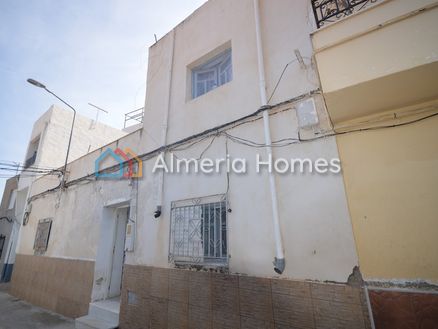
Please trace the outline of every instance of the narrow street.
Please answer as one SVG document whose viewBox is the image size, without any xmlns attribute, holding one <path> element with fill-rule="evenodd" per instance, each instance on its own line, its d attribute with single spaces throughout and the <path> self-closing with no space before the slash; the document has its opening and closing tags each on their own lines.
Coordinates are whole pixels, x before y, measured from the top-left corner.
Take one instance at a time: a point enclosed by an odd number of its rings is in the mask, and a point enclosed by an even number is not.
<svg viewBox="0 0 438 329">
<path fill-rule="evenodd" d="M 34 306 L 12 296 L 7 293 L 7 284 L 0 284 L 0 329 L 34 329 L 38 328 L 63 329 L 74 329 L 74 320 L 66 318 L 57 314 Z"/>
</svg>

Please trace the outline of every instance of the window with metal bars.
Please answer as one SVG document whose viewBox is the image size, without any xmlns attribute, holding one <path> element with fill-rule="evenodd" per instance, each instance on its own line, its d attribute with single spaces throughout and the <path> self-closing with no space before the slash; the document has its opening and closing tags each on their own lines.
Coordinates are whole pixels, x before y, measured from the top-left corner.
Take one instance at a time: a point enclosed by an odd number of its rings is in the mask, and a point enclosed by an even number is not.
<svg viewBox="0 0 438 329">
<path fill-rule="evenodd" d="M 169 261 L 176 264 L 184 265 L 221 266 L 227 266 L 228 262 L 227 237 L 227 204 L 225 195 L 219 195 L 206 197 L 172 202 L 171 209 L 170 241 L 169 252 Z"/>
</svg>

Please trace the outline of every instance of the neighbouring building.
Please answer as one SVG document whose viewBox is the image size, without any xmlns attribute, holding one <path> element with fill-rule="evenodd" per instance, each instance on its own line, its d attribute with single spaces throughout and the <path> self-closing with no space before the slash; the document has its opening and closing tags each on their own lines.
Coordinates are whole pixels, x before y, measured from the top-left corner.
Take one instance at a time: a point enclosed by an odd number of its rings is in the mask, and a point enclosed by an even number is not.
<svg viewBox="0 0 438 329">
<path fill-rule="evenodd" d="M 13 196 L 15 204 L 14 213 L 16 220 L 10 224 L 11 230 L 9 238 L 4 247 L 6 255 L 3 261 L 5 265 L 5 281 L 9 281 L 15 260 L 15 250 L 20 237 L 21 222 L 25 226 L 32 206 L 26 202 L 32 190 L 32 183 L 36 178 L 48 173 L 47 179 L 58 182 L 61 175 L 59 168 L 63 166 L 65 161 L 73 117 L 73 112 L 54 105 L 52 105 L 34 124 L 23 163 L 17 169 L 21 171 L 17 179 Z M 124 136 L 126 132 L 77 114 L 75 120 L 69 156 L 69 160 L 74 160 L 117 138 Z"/>
<path fill-rule="evenodd" d="M 16 221 L 15 212 L 15 208 L 16 198 L 18 183 L 18 176 L 16 176 L 8 179 L 6 182 L 1 202 L 0 209 L 0 267 L 1 271 L 0 278 L 0 282 L 9 281 L 11 277 L 11 267 L 7 265 L 8 254 L 10 251 L 8 248 L 14 223 Z"/>
<path fill-rule="evenodd" d="M 434 170 L 438 160 L 437 127 L 438 3 L 431 1 L 386 0 L 376 1 L 306 1 L 210 0 L 150 47 L 143 127 L 69 163 L 67 184 L 61 189 L 57 178 L 43 176 L 34 181 L 25 203 L 28 210 L 27 223 L 21 230 L 11 290 L 13 295 L 76 319 L 77 328 L 333 328 L 435 328 L 438 322 L 437 217 L 438 176 Z M 207 159 L 224 159 L 207 167 L 220 169 L 219 174 L 194 173 L 197 162 Z M 319 174 L 317 164 L 340 159 L 343 171 L 329 170 Z M 185 163 L 190 170 L 177 173 L 162 168 L 173 163 Z M 276 171 L 270 172 L 267 163 L 272 158 Z M 261 172 L 256 171 L 257 160 L 264 162 Z"/>
<path fill-rule="evenodd" d="M 377 328 L 438 328 L 438 239 L 438 202 L 438 114 L 438 1 L 413 1 L 399 0 L 378 2 L 375 6 L 312 33 L 312 39 L 322 87 L 329 115 L 338 134 L 336 140 L 343 169 L 343 176 L 361 272 L 370 289 L 370 299 Z"/>
</svg>

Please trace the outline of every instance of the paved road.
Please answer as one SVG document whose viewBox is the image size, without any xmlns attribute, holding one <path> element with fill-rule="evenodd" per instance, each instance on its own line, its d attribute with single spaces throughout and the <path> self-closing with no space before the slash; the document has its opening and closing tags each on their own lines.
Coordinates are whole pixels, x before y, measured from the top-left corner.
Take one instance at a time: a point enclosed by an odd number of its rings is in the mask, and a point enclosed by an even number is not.
<svg viewBox="0 0 438 329">
<path fill-rule="evenodd" d="M 57 314 L 32 305 L 7 294 L 7 286 L 4 284 L 0 284 L 0 329 L 74 329 L 74 320 L 66 318 Z"/>
</svg>

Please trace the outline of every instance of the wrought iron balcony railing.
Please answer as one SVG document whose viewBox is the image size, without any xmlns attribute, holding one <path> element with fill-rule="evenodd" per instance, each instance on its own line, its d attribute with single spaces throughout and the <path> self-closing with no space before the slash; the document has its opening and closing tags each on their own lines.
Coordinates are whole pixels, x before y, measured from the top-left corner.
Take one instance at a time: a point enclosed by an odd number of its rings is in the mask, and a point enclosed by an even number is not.
<svg viewBox="0 0 438 329">
<path fill-rule="evenodd" d="M 318 29 L 319 28 L 328 23 L 333 22 L 343 17 L 348 16 L 363 9 L 367 6 L 381 0 L 311 0 L 313 11 L 315 18 Z"/>
</svg>

